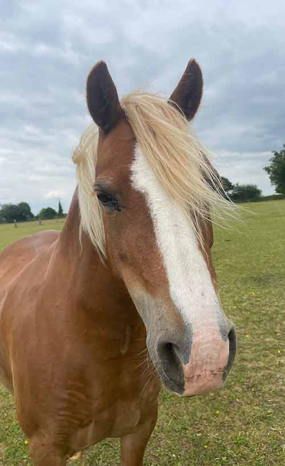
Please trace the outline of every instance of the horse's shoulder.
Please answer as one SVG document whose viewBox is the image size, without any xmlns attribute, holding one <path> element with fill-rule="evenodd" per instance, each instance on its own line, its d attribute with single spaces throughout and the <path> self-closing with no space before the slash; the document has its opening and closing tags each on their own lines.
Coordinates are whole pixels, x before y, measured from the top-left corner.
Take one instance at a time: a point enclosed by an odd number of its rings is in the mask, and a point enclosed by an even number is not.
<svg viewBox="0 0 285 466">
<path fill-rule="evenodd" d="M 37 256 L 53 243 L 56 241 L 60 234 L 60 232 L 55 230 L 45 231 L 34 234 L 21 239 L 11 244 L 0 253 L 0 283 L 2 289 L 8 284 Z"/>
</svg>

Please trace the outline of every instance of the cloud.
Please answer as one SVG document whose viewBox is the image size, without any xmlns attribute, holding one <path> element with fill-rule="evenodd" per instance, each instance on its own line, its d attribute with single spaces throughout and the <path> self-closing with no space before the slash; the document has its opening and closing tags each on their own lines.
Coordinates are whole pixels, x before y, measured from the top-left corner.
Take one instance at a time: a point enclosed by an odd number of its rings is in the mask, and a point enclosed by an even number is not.
<svg viewBox="0 0 285 466">
<path fill-rule="evenodd" d="M 12 0 L 3 4 L 1 15 L 0 52 L 1 64 L 0 87 L 0 164 L 1 170 L 0 203 L 28 201 L 35 212 L 53 202 L 55 207 L 59 196 L 67 210 L 76 183 L 74 166 L 71 161 L 71 155 L 83 131 L 90 121 L 85 104 L 85 83 L 88 72 L 96 61 L 105 58 L 121 96 L 147 83 L 152 91 L 161 91 L 166 97 L 170 95 L 191 56 L 195 56 L 202 66 L 204 77 L 204 97 L 200 111 L 194 123 L 195 129 L 203 142 L 217 153 L 216 163 L 221 173 L 235 182 L 257 184 L 266 193 L 274 192 L 263 169 L 271 156 L 272 150 L 281 148 L 284 142 L 285 112 L 284 76 L 285 72 L 284 27 L 285 5 L 283 0 L 269 2 L 251 1 L 229 2 L 225 0 L 192 2 L 184 0 L 170 1 L 154 2 L 149 0 L 100 2 L 99 0 L 34 2 L 30 0 Z"/>
<path fill-rule="evenodd" d="M 46 198 L 44 199 L 55 199 L 59 200 L 61 198 L 65 196 L 65 192 L 60 190 L 55 190 L 57 191 L 51 191 L 46 193 L 44 197 Z"/>
</svg>

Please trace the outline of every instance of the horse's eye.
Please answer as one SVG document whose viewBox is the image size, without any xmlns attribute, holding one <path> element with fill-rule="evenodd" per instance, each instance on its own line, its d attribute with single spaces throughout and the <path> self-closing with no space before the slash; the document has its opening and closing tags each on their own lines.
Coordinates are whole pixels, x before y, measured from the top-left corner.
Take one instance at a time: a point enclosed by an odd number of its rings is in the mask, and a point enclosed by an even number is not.
<svg viewBox="0 0 285 466">
<path fill-rule="evenodd" d="M 111 204 L 113 200 L 110 196 L 104 193 L 99 193 L 97 194 L 98 200 L 99 200 L 101 204 L 106 205 Z"/>
<path fill-rule="evenodd" d="M 98 192 L 97 195 L 97 197 L 102 206 L 107 208 L 110 210 L 115 210 L 119 211 L 120 209 L 117 200 L 108 194 L 103 192 Z"/>
</svg>

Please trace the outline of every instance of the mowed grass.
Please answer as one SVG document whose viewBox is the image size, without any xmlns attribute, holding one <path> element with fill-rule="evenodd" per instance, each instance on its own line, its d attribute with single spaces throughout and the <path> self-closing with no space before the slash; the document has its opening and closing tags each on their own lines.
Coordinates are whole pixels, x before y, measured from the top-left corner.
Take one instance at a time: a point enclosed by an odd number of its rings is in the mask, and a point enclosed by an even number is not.
<svg viewBox="0 0 285 466">
<path fill-rule="evenodd" d="M 241 466 L 283 466 L 285 462 L 285 200 L 245 205 L 251 212 L 243 212 L 244 221 L 235 228 L 227 230 L 216 228 L 213 254 L 224 308 L 227 314 L 235 323 L 238 335 L 238 352 L 235 365 L 224 389 L 204 397 L 189 399 L 178 398 L 165 390 L 161 392 L 159 421 L 148 446 L 145 458 L 145 466 Z M 28 456 L 28 446 L 16 420 L 13 398 L 2 388 L 0 394 L 0 466 L 31 465 Z M 73 462 L 82 466 L 109 466 L 119 465 L 119 441 L 111 440 L 102 443 L 86 451 L 81 461 Z M 18 229 L 8 226 L 0 226 L 0 241 L 1 247 L 18 238 L 43 228 L 60 228 L 62 223 L 46 223 L 41 227 L 31 224 L 19 225 Z"/>
<path fill-rule="evenodd" d="M 17 223 L 17 228 L 15 228 L 14 224 L 0 224 L 0 251 L 10 244 L 20 239 L 29 235 L 34 234 L 40 231 L 49 230 L 61 230 L 64 223 L 63 218 L 58 220 L 48 220 L 42 221 L 42 224 L 40 226 L 38 221 L 26 222 L 21 223 Z"/>
</svg>

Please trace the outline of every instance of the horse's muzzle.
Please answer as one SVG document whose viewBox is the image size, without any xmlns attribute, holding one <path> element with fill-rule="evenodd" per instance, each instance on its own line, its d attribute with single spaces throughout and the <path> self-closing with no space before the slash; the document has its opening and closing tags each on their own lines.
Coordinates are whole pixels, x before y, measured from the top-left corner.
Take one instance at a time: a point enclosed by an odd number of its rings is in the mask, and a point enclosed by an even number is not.
<svg viewBox="0 0 285 466">
<path fill-rule="evenodd" d="M 186 341 L 167 338 L 161 338 L 157 341 L 155 354 L 151 355 L 164 385 L 170 390 L 178 394 L 186 396 L 190 396 L 209 393 L 223 386 L 233 364 L 236 351 L 236 332 L 232 325 L 227 337 L 223 339 L 220 334 L 208 335 L 202 332 L 194 332 L 193 337 L 193 344 Z"/>
</svg>

